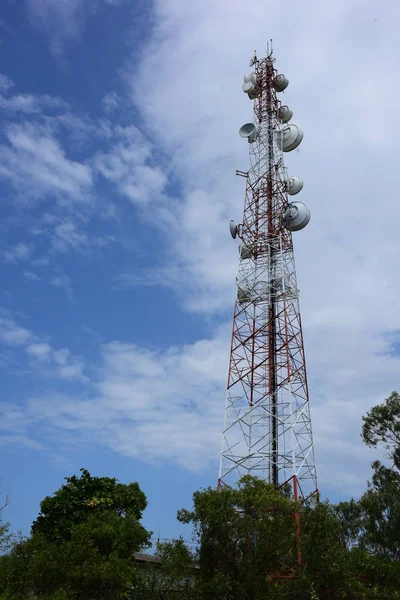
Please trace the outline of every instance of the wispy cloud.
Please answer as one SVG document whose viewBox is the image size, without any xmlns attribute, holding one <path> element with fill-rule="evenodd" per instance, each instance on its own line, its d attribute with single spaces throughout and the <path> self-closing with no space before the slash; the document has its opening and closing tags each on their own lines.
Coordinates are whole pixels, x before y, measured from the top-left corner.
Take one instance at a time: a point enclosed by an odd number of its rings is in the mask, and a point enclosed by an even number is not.
<svg viewBox="0 0 400 600">
<path fill-rule="evenodd" d="M 50 282 L 52 286 L 56 288 L 64 290 L 64 291 L 69 302 L 71 302 L 74 300 L 74 296 L 71 279 L 66 273 L 61 273 L 51 278 Z"/>
<path fill-rule="evenodd" d="M 23 274 L 25 278 L 31 281 L 42 281 L 41 277 L 38 276 L 35 272 L 31 271 L 24 271 L 24 273 Z"/>
<path fill-rule="evenodd" d="M 110 92 L 103 97 L 102 102 L 105 111 L 109 114 L 113 113 L 119 106 L 121 101 L 121 99 L 120 98 L 116 92 Z"/>
<path fill-rule="evenodd" d="M 11 91 L 14 86 L 13 81 L 4 74 L 0 74 L 0 109 L 6 113 L 25 114 L 39 114 L 46 110 L 60 109 L 64 110 L 69 106 L 62 99 L 48 95 L 20 94 L 12 94 Z"/>
<path fill-rule="evenodd" d="M 20 242 L 15 245 L 10 247 L 3 252 L 4 260 L 7 262 L 14 263 L 28 259 L 31 255 L 34 249 L 33 245 L 24 243 L 25 242 Z"/>
<path fill-rule="evenodd" d="M 84 3 L 80 0 L 57 1 L 51 0 L 27 0 L 27 6 L 28 14 L 33 24 L 44 31 L 49 35 L 51 48 L 54 54 L 60 58 L 63 56 L 63 47 L 66 41 L 78 39 L 84 27 L 85 20 Z"/>
<path fill-rule="evenodd" d="M 219 434 L 223 416 L 223 404 L 218 400 L 225 375 L 219 365 L 227 362 L 224 331 L 213 339 L 203 340 L 187 346 L 170 348 L 164 352 L 153 351 L 130 344 L 115 342 L 102 346 L 102 360 L 98 367 L 98 381 L 93 380 L 85 395 L 79 398 L 56 392 L 45 397 L 32 397 L 27 403 L 30 425 L 40 422 L 45 426 L 63 434 L 80 431 L 83 435 L 90 431 L 92 439 L 123 455 L 137 457 L 147 462 L 160 465 L 169 463 L 197 472 L 205 471 L 216 461 L 220 440 Z M 38 350 L 46 354 L 46 348 Z"/>
<path fill-rule="evenodd" d="M 45 32 L 49 36 L 50 46 L 52 51 L 57 58 L 64 60 L 64 48 L 65 44 L 71 41 L 79 39 L 85 27 L 87 18 L 91 15 L 96 13 L 104 6 L 110 6 L 117 7 L 125 3 L 126 0 L 91 0 L 90 2 L 86 0 L 27 0 L 26 4 L 31 23 Z"/>
<path fill-rule="evenodd" d="M 116 142 L 108 152 L 97 154 L 94 160 L 94 168 L 106 179 L 114 183 L 121 195 L 125 196 L 134 203 L 141 204 L 154 200 L 159 200 L 167 181 L 167 177 L 161 168 L 154 162 L 153 155 L 154 149 L 152 145 L 135 126 L 124 127 L 115 128 Z"/>
<path fill-rule="evenodd" d="M 6 351 L 8 347 L 14 351 L 21 350 L 29 360 L 31 369 L 31 375 L 37 377 L 41 376 L 48 379 L 63 380 L 75 380 L 86 381 L 84 373 L 85 366 L 82 358 L 78 356 L 74 356 L 68 348 L 55 348 L 46 340 L 32 331 L 19 325 L 15 320 L 10 312 L 0 309 L 0 345 L 1 343 Z M 23 363 L 19 362 L 22 369 L 24 367 Z"/>
<path fill-rule="evenodd" d="M 69 159 L 58 142 L 47 129 L 37 124 L 23 123 L 25 124 L 11 124 L 6 127 L 5 133 L 10 145 L 0 145 L 0 175 L 9 179 L 16 189 L 28 196 L 36 197 L 40 195 L 55 194 L 66 194 L 71 199 L 84 203 L 92 184 L 92 175 L 90 167 Z"/>
<path fill-rule="evenodd" d="M 12 346 L 22 346 L 28 342 L 33 336 L 31 332 L 27 329 L 23 327 L 18 326 L 14 320 L 6 311 L 0 310 L 0 341 L 4 344 Z"/>
</svg>

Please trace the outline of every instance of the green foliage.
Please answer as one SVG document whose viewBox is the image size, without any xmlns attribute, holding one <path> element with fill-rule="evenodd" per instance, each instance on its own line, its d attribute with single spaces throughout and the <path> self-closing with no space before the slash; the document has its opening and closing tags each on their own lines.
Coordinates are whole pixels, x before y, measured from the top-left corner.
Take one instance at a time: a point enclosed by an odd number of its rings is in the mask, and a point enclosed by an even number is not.
<svg viewBox="0 0 400 600">
<path fill-rule="evenodd" d="M 361 543 L 373 553 L 400 562 L 400 473 L 384 466 L 377 460 L 373 465 L 374 473 L 368 489 L 359 501 L 363 517 L 363 532 L 361 538 Z"/>
<path fill-rule="evenodd" d="M 43 599 L 58 593 L 60 599 L 70 597 L 76 600 L 90 600 L 94 598 L 120 599 L 129 598 L 128 586 L 132 585 L 137 576 L 134 558 L 134 553 L 149 545 L 150 533 L 140 524 L 139 519 L 146 504 L 146 498 L 137 484 L 118 484 L 116 479 L 102 478 L 92 478 L 87 471 L 82 471 L 82 478 L 72 477 L 67 479 L 67 483 L 51 497 L 46 498 L 41 505 L 41 514 L 34 524 L 31 537 L 16 544 L 11 552 L 0 565 L 7 590 L 14 600 L 20 600 L 33 596 Z"/>
<path fill-rule="evenodd" d="M 368 488 L 359 501 L 342 502 L 335 508 L 341 524 L 342 536 L 348 547 L 357 547 L 361 550 L 368 550 L 369 554 L 384 559 L 395 561 L 400 561 L 400 474 L 399 470 L 400 462 L 400 397 L 397 392 L 394 392 L 381 404 L 371 408 L 363 419 L 362 434 L 363 441 L 370 447 L 382 446 L 386 450 L 388 458 L 393 462 L 393 466 L 389 468 L 378 461 L 372 462 L 373 474 L 372 479 L 368 484 Z"/>
<path fill-rule="evenodd" d="M 157 544 L 155 555 L 156 560 L 160 560 L 158 565 L 149 568 L 144 572 L 138 584 L 141 596 L 145 598 L 168 598 L 172 596 L 180 600 L 193 600 L 195 592 L 196 568 L 196 558 L 187 547 L 184 543 L 183 538 L 170 542 Z"/>
<path fill-rule="evenodd" d="M 334 592 L 338 596 L 344 593 L 348 586 L 351 578 L 348 561 L 348 553 L 346 547 L 342 542 L 340 523 L 332 506 L 327 502 L 321 502 L 310 508 L 306 507 L 300 511 L 301 517 L 301 534 L 302 562 L 304 570 L 304 576 L 308 587 L 313 589 L 317 597 L 324 598 L 326 594 Z"/>
<path fill-rule="evenodd" d="M 334 508 L 335 513 L 340 525 L 340 534 L 342 541 L 346 548 L 350 549 L 360 544 L 360 536 L 363 529 L 363 511 L 360 502 L 353 499 L 349 501 L 343 501 L 337 504 Z"/>
<path fill-rule="evenodd" d="M 71 538 L 71 527 L 86 521 L 93 512 L 112 512 L 121 517 L 133 515 L 138 521 L 147 505 L 145 494 L 140 490 L 138 483 L 120 484 L 115 478 L 101 477 L 92 477 L 87 470 L 81 469 L 81 477 L 74 476 L 65 478 L 68 483 L 57 490 L 53 496 L 47 496 L 41 503 L 41 511 L 38 517 L 34 522 L 31 530 L 32 534 L 40 533 L 50 542 L 61 543 Z"/>
<path fill-rule="evenodd" d="M 325 599 L 327 590 L 342 593 L 349 577 L 346 550 L 342 543 L 340 525 L 332 508 L 327 504 L 322 503 L 316 506 L 303 506 L 294 502 L 285 491 L 278 490 L 261 480 L 247 476 L 241 479 L 237 489 L 225 488 L 219 491 L 210 488 L 194 494 L 192 511 L 183 510 L 178 513 L 178 518 L 181 522 L 193 524 L 196 539 L 199 545 L 199 558 L 200 574 L 197 586 L 201 597 L 205 600 L 217 597 L 241 600 L 245 599 L 264 600 L 275 598 L 280 594 L 296 593 L 299 597 L 310 598 L 311 588 Z M 300 550 L 305 568 L 302 578 L 294 580 L 274 578 L 277 575 L 298 574 L 297 561 Z M 296 514 L 301 528 L 301 547 L 299 547 L 296 532 Z"/>
<path fill-rule="evenodd" d="M 400 468 L 400 396 L 397 392 L 393 392 L 383 403 L 372 408 L 363 419 L 362 436 L 363 441 L 370 447 L 375 447 L 381 443 L 388 452 L 388 457 L 392 459 L 397 468 Z"/>
</svg>

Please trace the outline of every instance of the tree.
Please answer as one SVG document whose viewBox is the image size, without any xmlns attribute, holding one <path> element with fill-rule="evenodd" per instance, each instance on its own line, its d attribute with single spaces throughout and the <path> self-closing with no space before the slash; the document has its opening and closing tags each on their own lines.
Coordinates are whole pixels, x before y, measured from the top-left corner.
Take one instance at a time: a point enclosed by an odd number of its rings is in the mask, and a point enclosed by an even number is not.
<svg viewBox="0 0 400 600">
<path fill-rule="evenodd" d="M 52 497 L 47 497 L 41 504 L 41 514 L 33 524 L 31 537 L 15 545 L 6 564 L 8 590 L 16 600 L 25 598 L 32 594 L 43 596 L 58 593 L 69 594 L 77 600 L 99 598 L 118 600 L 129 596 L 128 587 L 132 585 L 137 576 L 134 558 L 134 553 L 149 545 L 150 533 L 138 522 L 146 505 L 146 498 L 137 483 L 119 484 L 116 479 L 92 477 L 87 470 L 81 470 L 83 476 L 67 478 L 67 484 L 62 486 Z"/>
<path fill-rule="evenodd" d="M 342 501 L 333 507 L 340 524 L 340 534 L 343 544 L 349 549 L 360 546 L 360 538 L 363 527 L 363 511 L 360 502 L 353 498 L 348 501 Z"/>
<path fill-rule="evenodd" d="M 400 395 L 394 391 L 383 403 L 371 408 L 363 419 L 362 438 L 368 447 L 383 446 L 387 453 L 387 458 L 392 461 L 392 467 L 387 467 L 377 460 L 372 463 L 373 472 L 372 480 L 368 485 L 368 490 L 363 495 L 360 501 L 360 505 L 363 515 L 363 533 L 361 539 L 371 552 L 380 556 L 391 560 L 400 561 Z"/>
<path fill-rule="evenodd" d="M 353 499 L 348 502 L 341 502 L 335 508 L 341 527 L 341 536 L 348 549 L 353 548 L 349 556 L 353 571 L 357 573 L 366 586 L 376 590 L 384 597 L 385 589 L 391 594 L 399 587 L 400 579 L 400 421 L 400 397 L 397 392 L 393 392 L 384 402 L 370 409 L 363 419 L 361 436 L 365 444 L 370 447 L 382 446 L 386 451 L 388 459 L 392 462 L 391 466 L 385 466 L 379 461 L 372 462 L 373 474 L 367 490 L 358 501 Z"/>
<path fill-rule="evenodd" d="M 328 504 L 312 505 L 301 505 L 293 501 L 284 491 L 276 489 L 262 480 L 245 475 L 240 481 L 236 489 L 224 488 L 219 491 L 211 488 L 193 494 L 193 510 L 179 510 L 178 519 L 184 523 L 193 523 L 195 539 L 198 543 L 199 579 L 196 587 L 200 597 L 205 600 L 217 597 L 226 600 L 264 600 L 278 598 L 281 593 L 296 593 L 298 598 L 310 599 L 311 589 L 317 598 L 328 598 L 327 592 L 342 592 L 349 577 L 347 565 L 347 551 L 341 541 L 339 523 L 332 509 Z M 278 574 L 298 574 L 296 568 L 299 549 L 301 551 L 303 568 L 299 578 L 293 580 L 274 577 Z M 301 548 L 299 548 L 296 533 L 296 515 L 300 518 L 301 534 Z M 282 565 L 288 565 L 287 570 L 281 569 Z"/>
<path fill-rule="evenodd" d="M 383 403 L 370 409 L 366 416 L 362 417 L 363 423 L 361 436 L 366 445 L 370 447 L 376 447 L 379 443 L 386 449 L 388 456 L 399 470 L 400 466 L 400 395 L 394 391 L 390 395 Z"/>
<path fill-rule="evenodd" d="M 52 496 L 47 496 L 41 503 L 39 516 L 34 522 L 31 529 L 32 534 L 41 533 L 49 542 L 61 543 L 70 539 L 72 527 L 86 521 L 93 512 L 111 512 L 121 517 L 132 516 L 139 521 L 147 504 L 146 496 L 140 489 L 138 483 L 120 484 L 115 478 L 101 477 L 92 477 L 86 469 L 80 469 L 81 477 L 74 476 L 65 478 L 67 482 Z"/>
<path fill-rule="evenodd" d="M 139 598 L 148 599 L 171 600 L 169 599 L 184 600 L 193 600 L 194 598 L 197 572 L 196 557 L 185 544 L 182 538 L 171 542 L 157 543 L 156 551 L 154 556 L 157 562 L 153 566 L 146 569 L 142 576 L 138 585 L 139 589 Z"/>
<path fill-rule="evenodd" d="M 395 561 L 400 561 L 400 473 L 396 470 L 388 468 L 377 461 L 372 464 L 374 471 L 371 481 L 368 485 L 369 489 L 362 496 L 360 502 L 363 520 L 363 532 L 361 538 L 363 545 L 367 547 L 370 552 L 379 556 Z"/>
</svg>

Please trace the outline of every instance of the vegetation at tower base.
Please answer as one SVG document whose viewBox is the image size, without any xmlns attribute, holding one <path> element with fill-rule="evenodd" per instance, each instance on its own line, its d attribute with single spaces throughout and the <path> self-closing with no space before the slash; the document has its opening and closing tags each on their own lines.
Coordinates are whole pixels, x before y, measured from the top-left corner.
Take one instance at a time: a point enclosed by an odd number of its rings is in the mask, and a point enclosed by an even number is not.
<svg viewBox="0 0 400 600">
<path fill-rule="evenodd" d="M 195 538 L 199 546 L 199 568 L 198 587 L 199 597 L 205 600 L 217 597 L 229 599 L 248 599 L 261 600 L 280 597 L 291 592 L 304 595 L 297 597 L 310 598 L 311 589 L 317 598 L 326 598 L 327 592 L 343 593 L 351 578 L 348 561 L 348 551 L 342 543 L 340 535 L 340 524 L 332 508 L 326 502 L 315 505 L 295 503 L 283 490 L 276 490 L 272 485 L 250 476 L 244 476 L 236 489 L 224 487 L 219 491 L 210 488 L 194 494 L 192 511 L 183 510 L 178 513 L 178 518 L 182 523 L 193 523 Z M 298 546 L 294 518 L 297 511 L 300 517 L 302 562 L 304 566 L 299 578 L 274 578 L 282 558 L 285 563 L 296 564 Z"/>
<path fill-rule="evenodd" d="M 154 600 L 275 600 L 293 597 L 297 600 L 372 599 L 379 600 L 400 598 L 400 486 L 399 451 L 400 396 L 394 392 L 382 404 L 371 409 L 363 419 L 362 436 L 367 446 L 380 447 L 387 453 L 388 463 L 373 462 L 371 482 L 359 500 L 352 499 L 334 506 L 328 503 L 295 503 L 288 488 L 278 490 L 264 481 L 250 476 L 243 477 L 236 488 L 207 489 L 194 492 L 192 510 L 179 510 L 178 521 L 192 525 L 196 551 L 190 551 L 181 539 L 158 546 L 151 561 L 139 563 L 138 558 L 149 545 L 150 533 L 139 523 L 147 503 L 138 483 L 122 484 L 112 478 L 92 476 L 82 468 L 80 476 L 72 476 L 53 496 L 44 498 L 28 539 L 12 542 L 7 524 L 0 525 L 0 543 L 3 553 L 0 559 L 0 600 L 82 600 L 107 599 Z M 293 579 L 275 576 L 293 573 L 300 549 L 302 567 Z M 299 517 L 301 535 L 300 547 L 296 533 L 295 514 Z"/>
<path fill-rule="evenodd" d="M 196 562 L 196 557 L 185 544 L 182 538 L 170 542 L 162 543 L 158 543 L 154 557 L 154 561 L 153 566 L 144 570 L 137 587 L 136 600 L 148 600 L 158 598 L 186 600 L 194 599 L 197 595 L 197 589 L 196 585 L 198 566 Z"/>
</svg>

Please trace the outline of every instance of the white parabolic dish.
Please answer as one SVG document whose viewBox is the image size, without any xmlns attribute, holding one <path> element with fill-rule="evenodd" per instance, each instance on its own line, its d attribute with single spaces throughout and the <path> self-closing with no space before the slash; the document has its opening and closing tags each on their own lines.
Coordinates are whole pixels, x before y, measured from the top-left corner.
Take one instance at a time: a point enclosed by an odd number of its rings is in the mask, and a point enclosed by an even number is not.
<svg viewBox="0 0 400 600">
<path fill-rule="evenodd" d="M 278 132 L 276 137 L 278 146 L 284 152 L 288 152 L 293 150 L 298 147 L 301 142 L 303 138 L 303 132 L 300 128 L 295 125 L 287 125 L 282 130 Z"/>
<path fill-rule="evenodd" d="M 293 116 L 293 112 L 288 106 L 284 105 L 279 108 L 278 115 L 279 120 L 283 123 L 286 123 L 290 121 Z"/>
<path fill-rule="evenodd" d="M 298 177 L 295 176 L 288 179 L 288 194 L 290 195 L 294 195 L 298 193 L 302 190 L 304 184 L 302 179 Z"/>
<path fill-rule="evenodd" d="M 282 74 L 278 74 L 273 81 L 273 85 L 277 92 L 281 92 L 285 90 L 287 87 L 289 83 L 288 79 Z"/>
<path fill-rule="evenodd" d="M 290 231 L 298 231 L 304 228 L 309 223 L 311 215 L 309 210 L 303 203 L 295 201 L 297 202 L 290 203 L 286 209 L 283 214 L 283 222 L 286 229 Z"/>
<path fill-rule="evenodd" d="M 229 225 L 230 233 L 233 239 L 235 239 L 237 235 L 237 232 L 238 228 L 234 221 L 232 220 L 231 220 Z"/>
</svg>

